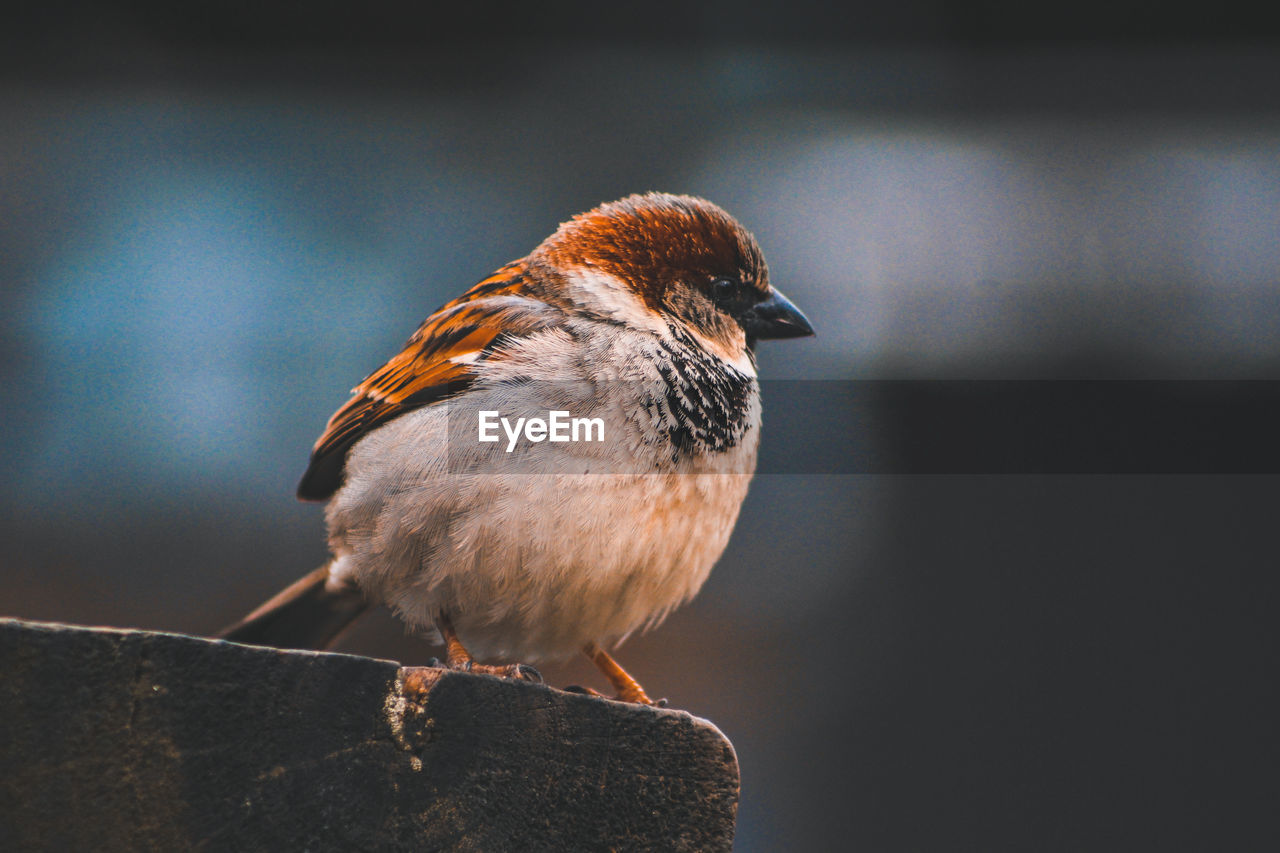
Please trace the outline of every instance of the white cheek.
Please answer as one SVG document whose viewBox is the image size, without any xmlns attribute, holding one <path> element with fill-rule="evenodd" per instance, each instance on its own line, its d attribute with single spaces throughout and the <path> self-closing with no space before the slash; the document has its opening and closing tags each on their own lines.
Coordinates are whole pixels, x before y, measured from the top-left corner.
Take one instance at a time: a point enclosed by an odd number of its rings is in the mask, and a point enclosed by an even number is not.
<svg viewBox="0 0 1280 853">
<path fill-rule="evenodd" d="M 736 340 L 713 339 L 705 336 L 697 329 L 687 325 L 683 327 L 698 341 L 702 349 L 714 355 L 740 373 L 753 378 L 758 376 L 756 366 L 752 356 L 745 346 L 745 336 L 741 337 Z"/>
<path fill-rule="evenodd" d="M 662 335 L 667 333 L 666 325 L 662 318 L 646 306 L 643 302 L 625 282 L 618 278 L 594 268 L 580 266 L 572 268 L 566 273 L 566 284 L 569 297 L 575 303 L 590 312 L 624 324 L 632 328 L 643 329 Z"/>
<path fill-rule="evenodd" d="M 726 362 L 745 375 L 752 377 L 757 377 L 757 372 L 755 364 L 749 353 L 744 350 L 732 358 L 722 356 Z"/>
<path fill-rule="evenodd" d="M 632 328 L 646 330 L 665 338 L 671 337 L 666 320 L 648 308 L 627 284 L 618 278 L 594 268 L 581 266 L 570 269 L 565 276 L 569 297 L 577 304 L 593 313 L 627 325 Z M 735 351 L 730 346 L 707 338 L 697 330 L 682 324 L 699 342 L 705 350 L 714 354 L 743 374 L 753 377 L 757 376 L 756 367 L 749 353 L 743 347 Z"/>
</svg>

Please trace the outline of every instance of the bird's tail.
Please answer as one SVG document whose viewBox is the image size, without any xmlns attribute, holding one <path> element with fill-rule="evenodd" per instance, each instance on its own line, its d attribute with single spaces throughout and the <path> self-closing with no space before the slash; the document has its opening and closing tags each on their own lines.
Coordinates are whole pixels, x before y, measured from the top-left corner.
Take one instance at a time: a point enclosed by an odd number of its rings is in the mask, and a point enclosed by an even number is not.
<svg viewBox="0 0 1280 853">
<path fill-rule="evenodd" d="M 349 586 L 333 588 L 329 583 L 329 565 L 326 564 L 290 585 L 238 622 L 224 629 L 217 637 L 235 642 L 284 648 L 322 650 L 329 647 L 345 629 L 369 607 L 356 588 Z"/>
</svg>

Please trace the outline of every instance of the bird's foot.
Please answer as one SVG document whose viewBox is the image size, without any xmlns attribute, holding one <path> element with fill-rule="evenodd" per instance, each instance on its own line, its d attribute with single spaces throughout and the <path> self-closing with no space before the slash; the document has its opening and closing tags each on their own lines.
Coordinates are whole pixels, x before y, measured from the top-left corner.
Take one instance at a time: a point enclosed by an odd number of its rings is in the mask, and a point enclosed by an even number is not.
<svg viewBox="0 0 1280 853">
<path fill-rule="evenodd" d="M 472 662 L 468 662 L 458 669 L 474 673 L 492 675 L 497 677 L 529 681 L 535 683 L 543 683 L 543 679 L 539 671 L 535 668 L 526 664 L 494 665 L 485 665 Z"/>
<path fill-rule="evenodd" d="M 539 671 L 535 668 L 526 664 L 494 665 L 488 665 L 477 663 L 472 659 L 458 660 L 451 662 L 442 662 L 437 658 L 431 658 L 426 665 L 431 667 L 460 672 L 467 672 L 538 683 L 543 683 L 543 679 Z"/>
<path fill-rule="evenodd" d="M 611 697 L 592 688 L 579 685 L 571 685 L 563 688 L 565 692 L 575 693 L 599 698 L 603 698 L 655 707 L 664 708 L 668 706 L 668 700 L 664 698 L 656 700 L 651 700 L 641 690 L 638 697 L 634 697 L 619 695 Z"/>
<path fill-rule="evenodd" d="M 482 674 L 511 679 L 543 683 L 543 678 L 537 669 L 525 664 L 513 664 L 498 666 L 477 663 L 459 639 L 448 614 L 442 612 L 436 618 L 436 625 L 444 641 L 448 659 L 442 668 L 454 671 Z M 441 667 L 439 659 L 432 659 L 430 665 Z"/>
<path fill-rule="evenodd" d="M 628 673 L 602 648 L 596 642 L 589 642 L 584 647 L 583 651 L 603 673 L 618 692 L 614 698 L 619 701 L 658 707 L 665 707 L 668 701 L 663 699 L 656 702 L 650 699 L 639 683 Z M 602 695 L 591 690 L 597 696 Z"/>
</svg>

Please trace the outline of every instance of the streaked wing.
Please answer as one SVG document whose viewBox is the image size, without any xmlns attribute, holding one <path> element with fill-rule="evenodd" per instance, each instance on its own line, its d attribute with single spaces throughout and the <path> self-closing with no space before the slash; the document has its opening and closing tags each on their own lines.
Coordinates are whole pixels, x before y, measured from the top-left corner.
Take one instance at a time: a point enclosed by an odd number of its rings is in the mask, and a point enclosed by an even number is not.
<svg viewBox="0 0 1280 853">
<path fill-rule="evenodd" d="M 410 410 L 455 396 L 475 381 L 475 362 L 500 356 L 504 343 L 551 326 L 556 318 L 555 309 L 528 296 L 526 269 L 521 261 L 507 265 L 428 317 L 405 345 L 404 349 L 353 389 L 353 397 L 333 415 L 313 449 L 310 464 L 297 489 L 299 499 L 320 501 L 328 498 L 340 487 L 346 455 L 351 446 L 369 431 Z"/>
</svg>

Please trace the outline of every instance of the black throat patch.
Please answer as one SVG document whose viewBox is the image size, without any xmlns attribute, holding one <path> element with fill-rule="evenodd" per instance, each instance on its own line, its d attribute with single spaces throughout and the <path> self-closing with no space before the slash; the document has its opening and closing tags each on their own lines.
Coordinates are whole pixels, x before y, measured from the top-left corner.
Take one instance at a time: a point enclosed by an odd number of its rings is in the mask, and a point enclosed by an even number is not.
<svg viewBox="0 0 1280 853">
<path fill-rule="evenodd" d="M 646 400 L 646 407 L 670 441 L 673 461 L 693 453 L 724 452 L 738 445 L 750 427 L 751 400 L 758 392 L 758 383 L 754 377 L 741 372 L 706 351 L 686 333 L 672 327 L 673 340 L 663 342 L 662 347 L 669 358 L 660 364 L 661 388 Z"/>
</svg>

